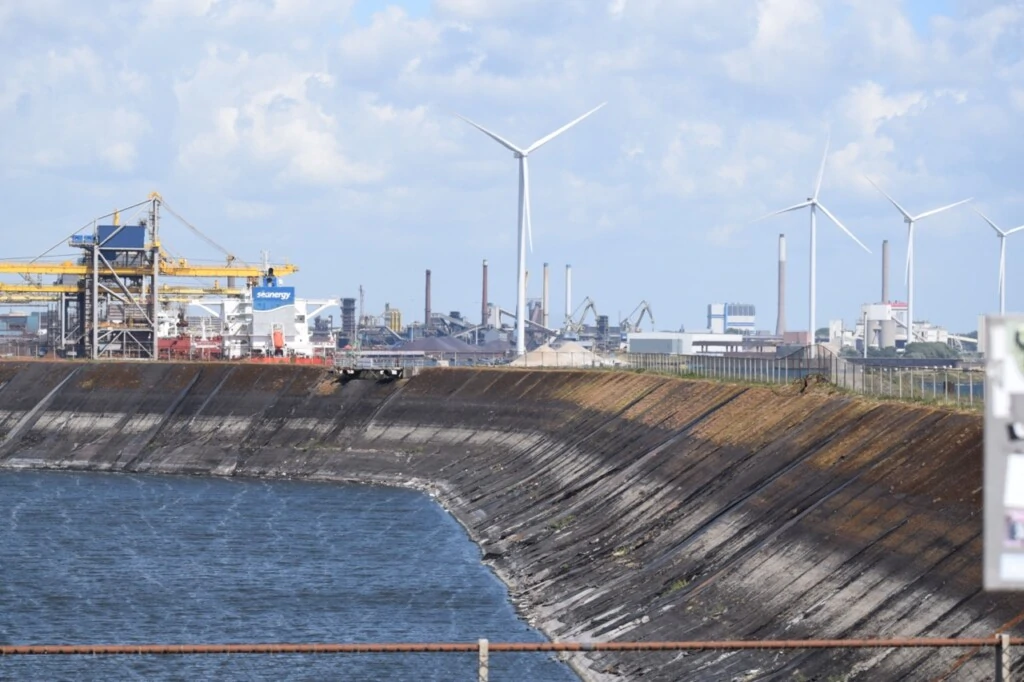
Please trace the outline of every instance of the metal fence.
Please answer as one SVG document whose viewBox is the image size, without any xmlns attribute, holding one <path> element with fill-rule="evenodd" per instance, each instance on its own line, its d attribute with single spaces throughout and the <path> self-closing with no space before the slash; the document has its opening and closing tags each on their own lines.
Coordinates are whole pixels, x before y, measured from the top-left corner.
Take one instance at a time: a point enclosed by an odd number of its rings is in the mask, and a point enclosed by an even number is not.
<svg viewBox="0 0 1024 682">
<path fill-rule="evenodd" d="M 929 402 L 966 407 L 982 407 L 984 395 L 984 373 L 981 369 L 944 365 L 898 365 L 887 359 L 846 359 L 824 346 L 805 347 L 783 356 L 761 354 L 701 355 L 606 353 L 555 350 L 533 351 L 518 359 L 481 353 L 438 353 L 427 351 L 366 351 L 337 354 L 334 361 L 339 369 L 367 369 L 445 366 L 501 366 L 513 368 L 563 369 L 631 369 L 695 377 L 764 384 L 787 384 L 814 376 L 820 376 L 837 387 L 861 394 L 892 399 Z"/>
<path fill-rule="evenodd" d="M 623 364 L 635 369 L 751 383 L 784 384 L 816 375 L 843 389 L 867 395 L 903 400 L 932 402 L 965 407 L 982 406 L 984 395 L 984 372 L 976 369 L 942 366 L 916 366 L 872 365 L 870 359 L 852 361 L 837 355 L 821 345 L 802 349 L 783 357 L 675 355 L 627 354 L 621 357 Z"/>
<path fill-rule="evenodd" d="M 475 654 L 477 659 L 476 682 L 489 682 L 491 654 L 541 652 L 568 654 L 586 652 L 664 652 L 761 650 L 768 651 L 827 649 L 835 652 L 852 649 L 959 649 L 963 652 L 939 679 L 1010 681 L 1013 668 L 1012 648 L 1024 644 L 1024 639 L 1011 637 L 1007 632 L 985 638 L 913 638 L 772 640 L 559 642 L 492 642 L 482 637 L 477 642 L 387 643 L 257 643 L 207 644 L 128 644 L 0 645 L 0 657 L 17 656 L 141 656 L 253 654 L 274 655 L 297 654 L 381 654 L 420 653 Z M 995 653 L 994 658 L 978 659 L 981 652 Z"/>
</svg>

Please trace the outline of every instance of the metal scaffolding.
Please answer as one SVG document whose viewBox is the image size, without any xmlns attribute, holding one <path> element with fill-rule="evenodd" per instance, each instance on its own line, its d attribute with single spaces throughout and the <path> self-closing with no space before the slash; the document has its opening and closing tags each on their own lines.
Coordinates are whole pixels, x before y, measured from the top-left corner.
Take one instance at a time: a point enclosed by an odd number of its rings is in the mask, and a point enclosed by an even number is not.
<svg viewBox="0 0 1024 682">
<path fill-rule="evenodd" d="M 92 359 L 116 357 L 125 358 L 156 359 L 158 352 L 158 297 L 160 256 L 159 239 L 159 195 L 154 193 L 150 198 L 149 225 L 119 225 L 115 215 L 114 224 L 107 226 L 95 225 L 93 235 L 74 235 L 69 243 L 83 251 L 82 261 L 88 266 L 86 277 L 79 281 L 77 300 L 77 318 L 81 332 L 77 344 L 77 355 Z M 62 342 L 66 343 L 70 307 L 61 303 Z"/>
</svg>

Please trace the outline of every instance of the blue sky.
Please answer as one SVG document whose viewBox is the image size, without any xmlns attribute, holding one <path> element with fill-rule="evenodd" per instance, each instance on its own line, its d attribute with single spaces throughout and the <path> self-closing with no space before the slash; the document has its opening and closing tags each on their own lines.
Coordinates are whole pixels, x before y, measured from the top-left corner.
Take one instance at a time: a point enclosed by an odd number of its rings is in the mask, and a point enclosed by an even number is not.
<svg viewBox="0 0 1024 682">
<path fill-rule="evenodd" d="M 863 179 L 867 173 L 914 213 L 968 197 L 1005 229 L 1023 224 L 1024 8 L 1019 2 L 825 0 L 414 0 L 389 4 L 357 0 L 142 0 L 135 2 L 15 0 L 0 5 L 0 197 L 7 221 L 0 258 L 33 257 L 98 215 L 159 190 L 171 206 L 243 259 L 256 262 L 261 248 L 302 268 L 291 280 L 304 296 L 354 296 L 362 283 L 369 312 L 398 306 L 407 321 L 423 319 L 423 270 L 433 270 L 433 308 L 478 315 L 481 259 L 490 261 L 492 301 L 514 307 L 516 170 L 512 155 L 452 116 L 459 112 L 524 145 L 605 100 L 608 106 L 531 157 L 534 229 L 530 297 L 540 296 L 540 264 L 551 263 L 554 319 L 561 320 L 564 265 L 572 262 L 574 298 L 589 296 L 614 320 L 647 299 L 661 329 L 702 328 L 708 302 L 754 302 L 763 328 L 773 327 L 777 235 L 789 241 L 788 322 L 791 329 L 807 325 L 808 218 L 804 211 L 750 224 L 758 216 L 809 197 L 828 132 L 832 141 L 820 199 L 873 251 L 867 255 L 828 222 L 819 223 L 817 320 L 855 319 L 861 303 L 879 298 L 881 241 L 891 240 L 893 297 L 904 299 L 905 229 L 897 212 Z M 968 207 L 961 207 L 919 223 L 916 241 L 915 315 L 966 332 L 997 305 L 997 238 Z M 1024 311 L 1024 239 L 1008 241 L 1007 306 Z M 177 256 L 216 261 L 219 254 L 168 219 L 164 239 Z"/>
</svg>

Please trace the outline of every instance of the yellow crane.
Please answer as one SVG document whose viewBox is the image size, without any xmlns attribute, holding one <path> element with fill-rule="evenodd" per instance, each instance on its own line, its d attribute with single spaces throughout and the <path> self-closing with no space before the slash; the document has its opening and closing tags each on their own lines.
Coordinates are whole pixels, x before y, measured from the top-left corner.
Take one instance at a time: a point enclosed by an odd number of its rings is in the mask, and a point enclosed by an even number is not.
<svg viewBox="0 0 1024 682">
<path fill-rule="evenodd" d="M 207 295 L 244 296 L 250 287 L 258 286 L 271 268 L 278 277 L 298 272 L 298 267 L 289 263 L 271 265 L 266 259 L 259 267 L 245 263 L 167 206 L 159 192 L 152 192 L 146 200 L 96 219 L 32 260 L 20 262 L 0 261 L 0 275 L 19 275 L 24 281 L 16 283 L 0 283 L 0 304 L 42 303 L 57 302 L 61 338 L 57 343 L 63 351 L 79 353 L 92 358 L 108 357 L 155 358 L 158 351 L 160 308 L 169 303 L 187 303 Z M 199 264 L 171 255 L 160 241 L 161 206 L 192 232 L 226 256 L 225 264 Z M 82 256 L 73 260 L 46 257 L 64 243 L 82 250 Z M 137 224 L 122 224 L 122 213 L 149 206 L 148 218 L 139 220 Z M 213 279 L 213 285 L 185 286 L 167 284 L 169 278 Z M 42 278 L 48 275 L 55 276 L 56 282 L 44 285 Z M 245 278 L 245 286 L 238 288 L 234 286 L 236 278 Z M 227 287 L 220 287 L 220 278 L 226 278 Z"/>
<path fill-rule="evenodd" d="M 223 277 L 244 277 L 259 278 L 264 274 L 261 267 L 255 266 L 236 265 L 228 266 L 191 265 L 186 259 L 171 259 L 160 258 L 159 275 L 166 277 L 208 278 Z M 68 261 L 58 262 L 34 261 L 36 262 L 0 262 L 0 274 L 51 275 L 69 275 L 83 277 L 91 273 L 91 267 L 86 264 Z M 152 268 L 136 266 L 114 266 L 112 271 L 120 276 L 139 277 L 152 275 Z M 298 266 L 286 263 L 282 265 L 271 265 L 276 274 L 280 276 L 298 272 Z"/>
<path fill-rule="evenodd" d="M 60 284 L 0 283 L 0 295 L 14 295 L 24 301 L 33 300 L 46 301 L 59 294 L 74 295 L 81 290 L 78 284 Z M 233 297 L 245 295 L 245 289 L 219 287 L 219 283 L 215 282 L 212 287 L 162 286 L 159 297 L 161 301 L 174 300 L 188 300 L 207 295 L 213 295 Z M 134 294 L 143 293 L 139 287 L 128 287 L 129 291 Z"/>
<path fill-rule="evenodd" d="M 190 230 L 226 255 L 227 262 L 224 266 L 190 264 L 187 259 L 171 257 L 161 246 L 158 232 L 154 229 L 151 236 L 155 239 L 147 248 L 157 248 L 160 253 L 158 275 L 165 277 L 198 278 L 251 278 L 253 283 L 265 274 L 262 267 L 244 263 L 236 264 L 237 258 L 226 249 L 204 234 L 167 205 L 158 192 L 152 192 L 147 201 L 135 206 L 153 202 L 162 206 Z M 91 264 L 68 261 L 46 261 L 39 258 L 24 262 L 0 261 L 0 274 L 22 275 L 30 285 L 37 283 L 31 276 L 52 275 L 63 275 L 85 277 L 91 273 Z M 139 266 L 115 266 L 112 271 L 121 277 L 146 277 L 153 275 L 152 268 Z M 278 276 L 290 275 L 298 271 L 298 267 L 289 263 L 270 265 Z M 94 243 L 94 236 L 76 234 L 69 240 L 74 247 Z M 120 225 L 120 211 L 116 210 L 110 216 L 114 225 Z"/>
</svg>

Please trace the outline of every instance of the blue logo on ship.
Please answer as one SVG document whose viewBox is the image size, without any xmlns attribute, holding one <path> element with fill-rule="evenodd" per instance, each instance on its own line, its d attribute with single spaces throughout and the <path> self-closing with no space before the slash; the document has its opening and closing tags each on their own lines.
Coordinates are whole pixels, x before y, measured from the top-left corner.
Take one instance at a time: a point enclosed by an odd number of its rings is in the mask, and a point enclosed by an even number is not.
<svg viewBox="0 0 1024 682">
<path fill-rule="evenodd" d="M 253 289 L 253 309 L 257 311 L 265 311 L 272 310 L 294 304 L 295 294 L 294 287 L 257 287 Z"/>
</svg>

